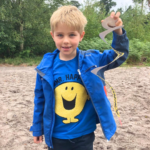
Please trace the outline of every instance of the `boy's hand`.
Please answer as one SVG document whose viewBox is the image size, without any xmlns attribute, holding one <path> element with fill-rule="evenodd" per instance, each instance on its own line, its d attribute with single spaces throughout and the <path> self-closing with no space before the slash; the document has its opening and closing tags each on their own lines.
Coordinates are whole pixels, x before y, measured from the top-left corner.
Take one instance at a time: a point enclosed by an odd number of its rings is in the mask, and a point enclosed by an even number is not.
<svg viewBox="0 0 150 150">
<path fill-rule="evenodd" d="M 116 26 L 122 26 L 123 24 L 122 20 L 120 20 L 122 19 L 118 17 L 120 17 L 120 12 L 117 12 L 115 15 L 115 12 L 111 12 L 110 17 L 114 19 L 115 21 L 116 19 Z M 122 35 L 122 28 L 118 28 L 120 29 L 114 30 L 118 35 Z M 104 20 L 100 21 L 103 22 L 103 21 Z"/>
<path fill-rule="evenodd" d="M 40 137 L 34 137 L 34 143 L 38 144 L 43 142 L 43 136 L 38 136 Z"/>
</svg>

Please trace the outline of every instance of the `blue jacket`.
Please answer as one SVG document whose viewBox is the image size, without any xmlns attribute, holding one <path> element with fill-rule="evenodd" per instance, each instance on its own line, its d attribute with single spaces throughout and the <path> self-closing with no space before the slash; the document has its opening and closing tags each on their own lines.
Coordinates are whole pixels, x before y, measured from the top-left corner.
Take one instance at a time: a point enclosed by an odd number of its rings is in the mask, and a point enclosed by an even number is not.
<svg viewBox="0 0 150 150">
<path fill-rule="evenodd" d="M 116 130 L 116 125 L 111 109 L 110 103 L 105 93 L 104 86 L 106 84 L 90 71 L 96 67 L 97 67 L 106 65 L 112 61 L 116 57 L 116 53 L 112 50 L 106 50 L 102 53 L 99 52 L 99 50 L 94 50 L 82 51 L 77 48 L 78 62 L 78 71 L 82 81 L 91 99 L 94 108 L 97 114 L 97 119 L 100 124 L 105 137 L 109 140 L 114 134 Z M 35 91 L 34 105 L 33 124 L 30 129 L 30 131 L 33 131 L 33 136 L 40 136 L 44 134 L 46 143 L 49 147 L 53 147 L 52 140 L 52 135 L 55 119 L 55 103 L 54 90 L 53 67 L 53 62 L 56 55 L 57 55 L 59 51 L 58 49 L 51 53 L 46 53 L 43 58 L 40 64 L 36 68 L 37 73 Z M 129 43 L 125 30 L 123 30 L 123 35 L 120 36 L 113 32 L 113 38 L 112 47 L 117 50 L 124 53 L 124 56 L 123 56 L 111 64 L 104 68 L 97 73 L 104 78 L 104 71 L 120 66 L 126 59 L 128 55 L 128 51 Z"/>
</svg>

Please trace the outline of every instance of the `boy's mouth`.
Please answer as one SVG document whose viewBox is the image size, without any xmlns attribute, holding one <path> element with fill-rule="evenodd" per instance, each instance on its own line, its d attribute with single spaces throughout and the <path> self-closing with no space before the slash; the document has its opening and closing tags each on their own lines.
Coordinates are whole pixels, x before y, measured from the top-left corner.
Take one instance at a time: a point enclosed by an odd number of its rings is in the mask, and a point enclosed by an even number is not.
<svg viewBox="0 0 150 150">
<path fill-rule="evenodd" d="M 71 46 L 69 47 L 62 47 L 63 49 L 67 49 L 66 50 L 71 48 Z"/>
</svg>

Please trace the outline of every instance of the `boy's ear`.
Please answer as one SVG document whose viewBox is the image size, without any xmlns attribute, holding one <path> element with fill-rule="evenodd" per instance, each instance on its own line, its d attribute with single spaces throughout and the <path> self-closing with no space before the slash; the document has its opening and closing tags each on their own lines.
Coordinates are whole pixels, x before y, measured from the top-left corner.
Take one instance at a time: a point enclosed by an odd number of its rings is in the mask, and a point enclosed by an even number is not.
<svg viewBox="0 0 150 150">
<path fill-rule="evenodd" d="M 53 39 L 54 39 L 54 36 L 52 31 L 50 31 L 50 33 Z"/>
<path fill-rule="evenodd" d="M 81 42 L 85 34 L 85 31 L 83 31 L 80 36 L 80 42 Z"/>
</svg>

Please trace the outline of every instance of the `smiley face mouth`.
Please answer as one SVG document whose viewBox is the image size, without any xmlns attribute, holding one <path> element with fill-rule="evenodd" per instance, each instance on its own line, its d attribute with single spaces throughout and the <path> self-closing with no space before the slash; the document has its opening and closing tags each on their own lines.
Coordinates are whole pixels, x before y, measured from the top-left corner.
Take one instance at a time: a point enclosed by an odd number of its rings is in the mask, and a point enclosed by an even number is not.
<svg viewBox="0 0 150 150">
<path fill-rule="evenodd" d="M 76 95 L 75 98 L 71 101 L 67 101 L 67 100 L 63 98 L 63 97 L 62 95 L 63 105 L 65 109 L 70 110 L 74 108 L 75 107 Z"/>
</svg>

